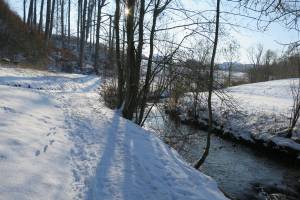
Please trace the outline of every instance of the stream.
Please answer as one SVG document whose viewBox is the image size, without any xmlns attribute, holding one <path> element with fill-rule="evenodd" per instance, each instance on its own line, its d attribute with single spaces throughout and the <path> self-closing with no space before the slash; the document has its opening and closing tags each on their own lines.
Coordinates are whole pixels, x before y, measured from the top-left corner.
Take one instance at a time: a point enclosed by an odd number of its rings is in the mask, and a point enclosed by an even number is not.
<svg viewBox="0 0 300 200">
<path fill-rule="evenodd" d="M 223 192 L 232 199 L 245 200 L 300 200 L 300 167 L 268 158 L 266 154 L 260 151 L 241 144 L 237 144 L 231 141 L 222 139 L 214 134 L 211 135 L 211 146 L 209 156 L 199 170 L 215 179 Z M 155 107 L 145 124 L 148 129 L 154 130 L 157 135 L 165 142 L 177 150 L 180 155 L 189 163 L 193 163 L 200 158 L 206 145 L 206 141 L 207 133 L 189 126 L 177 123 L 161 112 Z"/>
</svg>

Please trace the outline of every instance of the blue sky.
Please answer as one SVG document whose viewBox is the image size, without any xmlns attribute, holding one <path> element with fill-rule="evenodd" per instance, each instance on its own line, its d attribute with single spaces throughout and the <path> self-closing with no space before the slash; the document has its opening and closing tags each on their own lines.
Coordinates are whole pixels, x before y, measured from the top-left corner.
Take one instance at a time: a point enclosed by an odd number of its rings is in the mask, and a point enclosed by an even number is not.
<svg viewBox="0 0 300 200">
<path fill-rule="evenodd" d="M 256 28 L 256 22 L 249 22 L 249 20 L 242 18 L 233 18 L 226 16 L 222 16 L 225 18 L 231 23 L 234 23 L 243 26 L 249 27 L 252 30 L 241 28 L 235 27 L 227 29 L 231 36 L 229 37 L 236 39 L 241 46 L 240 51 L 239 62 L 245 63 L 249 63 L 247 53 L 247 49 L 259 43 L 263 44 L 264 49 L 271 49 L 277 51 L 279 55 L 284 47 L 284 46 L 278 43 L 287 43 L 298 40 L 299 34 L 294 31 L 290 31 L 286 29 L 281 25 L 275 23 L 271 24 L 267 30 L 263 32 L 255 30 Z M 215 9 L 215 0 L 181 0 L 185 7 L 196 10 L 212 9 Z M 18 12 L 22 11 L 22 4 L 23 0 L 6 0 L 10 5 L 12 9 Z M 228 5 L 228 2 L 223 0 L 221 6 L 221 10 L 227 10 L 231 8 L 231 5 Z M 218 61 L 221 62 L 225 61 L 220 55 Z M 220 42 L 220 48 L 222 45 L 222 39 Z"/>
<path fill-rule="evenodd" d="M 227 28 L 232 38 L 236 39 L 240 45 L 240 53 L 239 62 L 245 63 L 249 63 L 247 54 L 247 50 L 251 47 L 256 45 L 259 43 L 263 44 L 265 50 L 270 49 L 276 51 L 280 55 L 286 46 L 282 45 L 290 42 L 299 40 L 299 33 L 295 31 L 291 31 L 283 27 L 284 26 L 277 23 L 271 24 L 266 31 L 262 32 L 262 31 L 257 30 L 256 21 L 251 20 L 239 17 L 234 17 L 234 18 L 222 15 L 224 18 L 229 19 L 228 21 L 235 24 L 250 28 L 250 30 L 248 29 L 235 27 L 231 28 Z M 216 0 L 182 0 L 185 6 L 192 9 L 215 9 Z M 232 11 L 233 5 L 227 1 L 222 0 L 221 11 Z M 221 47 L 223 42 L 221 39 L 220 43 Z M 224 61 L 222 57 L 219 61 Z M 221 22 L 225 20 L 221 18 Z M 236 14 L 237 12 L 235 9 L 234 11 Z"/>
</svg>

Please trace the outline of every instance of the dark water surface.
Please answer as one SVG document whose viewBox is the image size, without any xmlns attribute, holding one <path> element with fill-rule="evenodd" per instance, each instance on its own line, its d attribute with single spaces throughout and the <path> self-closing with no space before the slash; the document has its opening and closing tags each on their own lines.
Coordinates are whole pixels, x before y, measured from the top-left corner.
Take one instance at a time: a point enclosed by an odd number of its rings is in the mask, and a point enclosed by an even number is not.
<svg viewBox="0 0 300 200">
<path fill-rule="evenodd" d="M 267 157 L 267 155 L 250 147 L 220 138 L 212 134 L 211 141 L 211 145 L 210 154 L 200 170 L 204 173 L 212 177 L 217 181 L 220 188 L 232 199 L 249 200 L 261 199 L 264 200 L 300 200 L 300 167 L 292 164 L 286 164 L 277 160 L 273 160 Z M 146 126 L 155 130 L 156 134 L 180 153 L 188 162 L 193 163 L 201 156 L 206 143 L 206 139 L 207 133 L 185 125 L 176 124 L 166 116 L 162 117 L 160 113 L 154 111 L 155 117 L 153 113 L 148 120 Z"/>
</svg>

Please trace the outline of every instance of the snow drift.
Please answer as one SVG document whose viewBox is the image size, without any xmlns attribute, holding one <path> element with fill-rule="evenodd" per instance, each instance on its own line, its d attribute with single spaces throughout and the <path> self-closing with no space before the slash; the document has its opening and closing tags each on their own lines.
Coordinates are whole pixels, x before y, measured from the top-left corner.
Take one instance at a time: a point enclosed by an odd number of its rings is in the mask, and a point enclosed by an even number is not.
<svg viewBox="0 0 300 200">
<path fill-rule="evenodd" d="M 0 74 L 0 178 L 0 199 L 125 199 L 129 200 L 150 199 L 176 199 L 219 200 L 227 198 L 219 190 L 215 181 L 185 163 L 175 151 L 171 149 L 151 133 L 120 117 L 118 113 L 107 108 L 100 102 L 97 90 L 102 80 L 97 77 L 69 74 L 58 74 L 39 71 L 0 67 Z"/>
</svg>

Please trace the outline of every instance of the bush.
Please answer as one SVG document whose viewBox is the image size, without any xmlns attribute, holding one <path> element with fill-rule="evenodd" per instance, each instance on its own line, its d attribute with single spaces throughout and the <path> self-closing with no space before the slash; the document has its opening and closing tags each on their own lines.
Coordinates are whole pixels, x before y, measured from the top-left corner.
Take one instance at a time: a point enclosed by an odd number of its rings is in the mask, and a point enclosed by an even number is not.
<svg viewBox="0 0 300 200">
<path fill-rule="evenodd" d="M 100 92 L 100 94 L 103 99 L 106 106 L 112 109 L 114 109 L 116 108 L 118 103 L 117 94 L 117 85 L 113 79 L 112 81 L 103 83 Z"/>
</svg>

